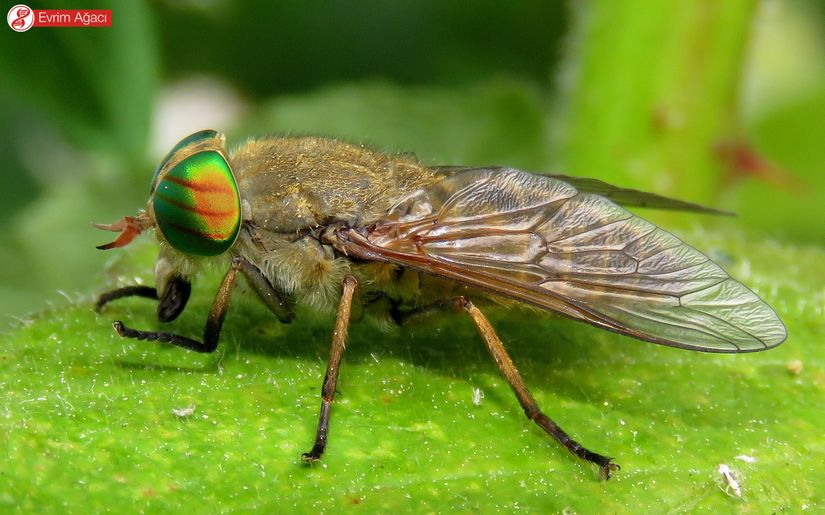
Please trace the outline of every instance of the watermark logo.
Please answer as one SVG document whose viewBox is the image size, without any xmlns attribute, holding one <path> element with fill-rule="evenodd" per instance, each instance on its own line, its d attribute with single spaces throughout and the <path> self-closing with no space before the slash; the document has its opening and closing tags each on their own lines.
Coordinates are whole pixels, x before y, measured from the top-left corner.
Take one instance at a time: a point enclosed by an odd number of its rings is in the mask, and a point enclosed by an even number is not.
<svg viewBox="0 0 825 515">
<path fill-rule="evenodd" d="M 30 29 L 34 24 L 34 10 L 23 4 L 14 5 L 8 12 L 7 17 L 7 22 L 12 29 L 17 32 L 24 32 Z"/>
<path fill-rule="evenodd" d="M 7 22 L 14 31 L 24 32 L 34 27 L 110 27 L 112 23 L 112 10 L 64 9 L 57 9 L 35 10 L 23 4 L 17 4 L 8 11 Z"/>
</svg>

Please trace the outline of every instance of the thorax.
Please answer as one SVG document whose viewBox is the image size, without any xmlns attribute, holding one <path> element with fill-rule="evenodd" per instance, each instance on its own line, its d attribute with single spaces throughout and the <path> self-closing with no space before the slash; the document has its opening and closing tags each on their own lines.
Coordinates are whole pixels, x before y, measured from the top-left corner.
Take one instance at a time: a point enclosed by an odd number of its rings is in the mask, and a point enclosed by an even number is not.
<svg viewBox="0 0 825 515">
<path fill-rule="evenodd" d="M 372 222 L 377 219 L 405 195 L 439 180 L 436 173 L 405 156 L 386 155 L 357 146 L 330 139 L 308 137 L 304 138 L 272 138 L 248 141 L 233 152 L 230 159 L 237 178 L 243 206 L 245 221 L 274 233 L 292 233 L 335 222 L 343 222 L 353 225 Z"/>
</svg>

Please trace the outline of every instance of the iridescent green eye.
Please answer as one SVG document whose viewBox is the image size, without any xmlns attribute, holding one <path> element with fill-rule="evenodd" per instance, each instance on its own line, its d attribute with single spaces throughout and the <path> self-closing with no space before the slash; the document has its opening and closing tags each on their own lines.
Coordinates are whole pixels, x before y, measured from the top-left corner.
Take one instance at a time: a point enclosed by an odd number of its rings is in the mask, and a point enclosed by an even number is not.
<svg viewBox="0 0 825 515">
<path fill-rule="evenodd" d="M 156 188 L 158 178 L 161 171 L 170 160 L 175 156 L 177 152 L 191 144 L 206 140 L 215 139 L 219 134 L 215 131 L 210 129 L 208 130 L 203 130 L 192 134 L 183 139 L 174 146 L 167 154 L 157 167 L 154 173 L 150 188 L 150 194 L 154 192 Z"/>
<path fill-rule="evenodd" d="M 239 233 L 240 221 L 240 198 L 236 182 L 228 163 L 219 151 L 205 150 L 188 156 L 159 177 L 151 203 L 158 229 L 169 244 L 183 253 L 202 256 L 220 255 L 231 247 Z"/>
</svg>

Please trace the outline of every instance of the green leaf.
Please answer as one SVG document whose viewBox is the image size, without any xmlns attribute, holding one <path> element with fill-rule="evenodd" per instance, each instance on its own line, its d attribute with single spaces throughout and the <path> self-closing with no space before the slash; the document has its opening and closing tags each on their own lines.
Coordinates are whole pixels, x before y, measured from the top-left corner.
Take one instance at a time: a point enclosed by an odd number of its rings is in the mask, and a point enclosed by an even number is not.
<svg viewBox="0 0 825 515">
<path fill-rule="evenodd" d="M 88 292 L 25 318 L 0 339 L 0 478 L 0 511 L 101 511 L 126 506 L 137 511 L 328 511 L 345 508 L 379 511 L 482 511 L 525 509 L 544 512 L 816 511 L 824 506 L 821 415 L 825 410 L 825 250 L 765 237 L 749 217 L 741 221 L 701 218 L 702 229 L 676 231 L 678 235 L 706 252 L 773 305 L 789 327 L 789 341 L 771 352 L 743 355 L 700 354 L 638 342 L 569 321 L 517 311 L 489 314 L 542 408 L 585 446 L 614 457 L 623 467 L 610 482 L 598 482 L 594 468 L 575 460 L 525 418 L 467 319 L 446 315 L 407 330 L 381 331 L 366 323 L 353 326 L 334 408 L 328 453 L 320 465 L 309 468 L 299 462 L 312 443 L 332 321 L 302 310 L 294 324 L 282 325 L 248 295 L 236 294 L 217 354 L 197 355 L 161 345 L 117 338 L 109 323 L 118 318 L 138 328 L 159 329 L 151 300 L 123 299 L 96 316 Z M 642 1 L 628 14 L 606 2 L 596 4 L 605 30 L 628 23 L 628 41 L 600 36 L 585 53 L 573 48 L 567 71 L 600 79 L 580 82 L 583 91 L 561 99 L 574 108 L 551 121 L 554 131 L 568 132 L 576 143 L 561 148 L 562 156 L 548 156 L 546 98 L 536 86 L 502 78 L 464 87 L 403 87 L 379 81 L 339 85 L 266 103 L 229 140 L 273 132 L 310 132 L 370 143 L 387 151 L 413 151 L 430 163 L 503 164 L 542 171 L 551 160 L 571 165 L 554 171 L 577 173 L 698 200 L 715 196 L 720 165 L 703 153 L 730 115 L 720 108 L 736 74 L 731 69 L 751 3 L 709 7 L 708 16 L 730 22 L 731 34 L 709 31 L 706 44 L 721 53 L 697 62 L 705 79 L 692 85 L 709 95 L 687 137 L 654 138 L 643 126 L 656 93 L 678 102 L 700 102 L 677 79 L 680 72 L 661 63 L 704 38 L 690 2 L 672 10 Z M 111 261 L 103 279 L 102 256 L 92 248 L 99 235 L 83 229 L 93 213 L 132 212 L 137 205 L 117 205 L 110 178 L 78 180 L 20 213 L 0 256 L 0 305 L 9 311 L 43 304 L 42 297 L 60 287 L 87 292 L 150 278 L 155 244 L 134 245 Z M 756 131 L 783 159 L 798 159 L 812 178 L 825 148 L 815 140 L 822 122 L 802 101 Z M 201 334 L 220 270 L 198 279 L 189 309 L 167 329 L 194 337 Z M 587 98 L 621 100 L 635 96 L 633 89 L 621 95 L 621 79 L 645 86 L 636 104 L 603 110 L 587 105 Z M 815 225 L 824 213 L 815 188 L 803 221 L 783 217 L 778 226 Z M 742 499 L 725 493 L 718 465 L 734 468 L 742 489 Z M 668 164 L 680 164 L 686 158 L 688 174 L 672 178 Z M 623 155 L 614 163 L 609 147 L 619 139 Z M 612 48 L 623 61 L 600 63 Z M 642 156 L 644 174 L 632 167 L 634 154 Z M 794 153 L 802 135 L 805 153 Z M 679 223 L 697 218 L 674 214 Z"/>
<path fill-rule="evenodd" d="M 157 329 L 153 303 L 144 299 L 121 300 L 96 316 L 87 300 L 64 309 L 42 312 L 5 336 L 0 347 L 4 449 L 0 507 L 30 511 L 75 506 L 96 511 L 123 504 L 138 510 L 182 510 L 194 507 L 216 511 L 329 510 L 357 505 L 370 510 L 434 511 L 511 509 L 596 511 L 787 510 L 822 507 L 821 462 L 825 456 L 819 420 L 825 408 L 825 349 L 821 344 L 825 322 L 825 251 L 748 239 L 732 228 L 680 235 L 725 260 L 730 272 L 756 289 L 784 317 L 791 338 L 782 347 L 763 354 L 709 355 L 656 346 L 609 334 L 575 322 L 513 312 L 494 312 L 492 320 L 542 407 L 583 444 L 614 457 L 623 468 L 608 483 L 598 482 L 594 468 L 575 460 L 526 419 L 469 322 L 458 315 L 442 317 L 405 331 L 383 332 L 364 324 L 353 326 L 334 405 L 328 453 L 318 467 L 303 466 L 298 458 L 311 447 L 332 323 L 303 311 L 292 325 L 281 325 L 257 302 L 234 302 L 218 353 L 201 356 L 154 343 L 119 339 L 109 324 L 119 318 L 138 328 Z M 196 282 L 192 306 L 168 329 L 192 336 L 199 335 L 218 277 Z M 153 245 L 148 243 L 112 272 L 118 277 L 148 276 Z M 724 494 L 717 466 L 723 463 L 736 470 L 743 499 Z M 799 375 L 787 371 L 792 360 L 802 362 Z M 180 417 L 173 410 L 192 407 L 192 415 Z M 479 405 L 473 403 L 474 388 L 484 393 Z M 754 464 L 736 459 L 742 455 L 754 457 Z"/>
</svg>

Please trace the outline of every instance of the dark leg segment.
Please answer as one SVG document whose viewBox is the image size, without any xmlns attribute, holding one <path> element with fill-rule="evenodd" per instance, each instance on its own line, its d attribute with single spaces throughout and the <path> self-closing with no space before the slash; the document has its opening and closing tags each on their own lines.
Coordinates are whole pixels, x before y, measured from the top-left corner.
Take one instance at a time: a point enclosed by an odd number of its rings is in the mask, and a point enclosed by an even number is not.
<svg viewBox="0 0 825 515">
<path fill-rule="evenodd" d="M 98 299 L 95 305 L 95 311 L 100 312 L 104 306 L 110 302 L 124 297 L 137 296 L 157 300 L 158 298 L 156 288 L 148 286 L 136 285 L 134 286 L 128 286 L 116 289 L 102 294 Z"/>
<path fill-rule="evenodd" d="M 600 468 L 600 475 L 602 479 L 609 479 L 612 471 L 618 470 L 619 466 L 611 461 L 612 459 L 593 452 L 585 448 L 573 439 L 554 422 L 541 411 L 493 328 L 483 313 L 466 298 L 460 297 L 455 300 L 459 307 L 469 314 L 475 324 L 491 355 L 514 392 L 527 417 L 535 423 L 554 438 L 573 454 L 581 459 L 597 464 Z"/>
<path fill-rule="evenodd" d="M 229 304 L 236 277 L 238 271 L 244 274 L 266 304 L 281 321 L 288 322 L 293 318 L 292 308 L 271 285 L 258 268 L 242 257 L 234 256 L 231 267 L 225 275 L 214 300 L 204 331 L 203 343 L 187 337 L 166 332 L 144 331 L 129 328 L 120 321 L 115 321 L 113 325 L 119 336 L 144 340 L 149 340 L 167 343 L 198 352 L 211 353 L 217 348 L 220 332 Z M 190 282 L 177 275 L 168 284 L 158 307 L 158 317 L 163 322 L 172 320 L 178 316 L 185 306 L 191 291 Z M 157 298 L 156 289 L 144 286 L 134 286 L 115 290 L 101 296 L 97 304 L 98 309 L 114 299 L 136 295 L 151 298 Z"/>
<path fill-rule="evenodd" d="M 162 322 L 169 322 L 175 320 L 183 311 L 189 299 L 191 292 L 191 283 L 186 279 L 180 276 L 173 276 L 167 283 L 165 290 L 161 296 L 157 309 L 157 313 L 158 319 Z"/>
<path fill-rule="evenodd" d="M 292 305 L 275 289 L 269 281 L 257 267 L 244 258 L 237 258 L 239 271 L 244 274 L 250 284 L 256 291 L 263 302 L 281 322 L 286 323 L 291 322 L 294 318 L 294 313 Z"/>
<path fill-rule="evenodd" d="M 162 322 L 170 322 L 177 318 L 185 308 L 191 293 L 191 285 L 189 281 L 181 276 L 176 275 L 169 280 L 164 292 L 160 296 L 154 287 L 138 285 L 124 287 L 102 294 L 98 299 L 94 309 L 99 312 L 110 302 L 124 297 L 137 296 L 153 299 L 160 301 L 157 309 L 158 319 Z M 283 323 L 291 322 L 294 317 L 293 305 L 277 291 L 257 267 L 244 258 L 236 257 L 233 261 L 233 265 L 243 274 L 265 304 L 278 318 Z"/>
<path fill-rule="evenodd" d="M 328 431 L 331 406 L 335 393 L 339 370 L 348 332 L 353 296 L 358 283 L 354 276 L 346 276 L 343 281 L 342 294 L 337 312 L 327 369 L 322 388 L 322 402 L 314 446 L 311 451 L 302 455 L 302 461 L 307 462 L 319 461 L 327 444 Z"/>
<path fill-rule="evenodd" d="M 183 311 L 188 301 L 191 291 L 191 286 L 188 280 L 180 276 L 174 276 L 169 280 L 165 290 L 160 296 L 154 287 L 138 285 L 124 287 L 102 294 L 96 303 L 95 309 L 98 313 L 110 302 L 121 298 L 135 296 L 158 300 L 157 317 L 162 322 L 169 322 L 177 318 Z"/>
<path fill-rule="evenodd" d="M 425 318 L 431 315 L 445 310 L 451 308 L 456 309 L 456 301 L 452 298 L 441 300 L 413 309 L 403 311 L 398 309 L 397 307 L 393 307 L 390 312 L 390 316 L 394 322 L 400 326 L 405 326 L 411 321 L 416 319 Z"/>
<path fill-rule="evenodd" d="M 193 339 L 171 333 L 135 330 L 127 327 L 120 321 L 114 321 L 113 326 L 118 334 L 123 337 L 164 342 L 197 352 L 208 353 L 214 352 L 217 347 L 221 328 L 228 308 L 238 268 L 234 259 L 233 264 L 224 276 L 211 308 L 204 331 L 203 343 Z"/>
</svg>

